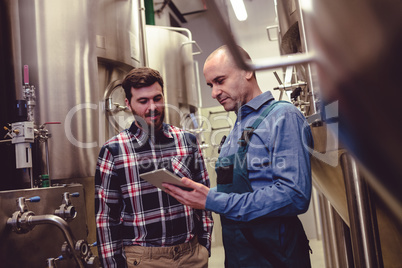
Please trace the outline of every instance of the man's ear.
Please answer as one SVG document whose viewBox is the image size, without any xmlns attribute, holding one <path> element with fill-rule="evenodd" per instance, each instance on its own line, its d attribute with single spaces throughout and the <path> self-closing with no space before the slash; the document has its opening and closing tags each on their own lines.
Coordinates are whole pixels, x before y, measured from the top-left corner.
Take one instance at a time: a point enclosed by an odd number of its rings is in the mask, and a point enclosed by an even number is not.
<svg viewBox="0 0 402 268">
<path fill-rule="evenodd" d="M 125 100 L 126 105 L 130 111 L 132 111 L 131 108 L 131 106 L 129 101 L 126 97 Z"/>
<path fill-rule="evenodd" d="M 253 71 L 244 71 L 246 72 L 246 76 L 245 76 L 247 80 L 250 80 L 253 76 Z"/>
</svg>

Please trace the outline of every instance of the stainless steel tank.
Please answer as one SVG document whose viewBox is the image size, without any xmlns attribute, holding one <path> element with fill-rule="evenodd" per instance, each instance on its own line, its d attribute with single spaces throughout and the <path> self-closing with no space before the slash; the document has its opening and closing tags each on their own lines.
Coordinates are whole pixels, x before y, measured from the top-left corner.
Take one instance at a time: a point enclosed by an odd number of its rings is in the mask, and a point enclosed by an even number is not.
<svg viewBox="0 0 402 268">
<path fill-rule="evenodd" d="M 6 9 L 1 12 L 8 25 L 2 25 L 4 32 L 9 34 L 10 42 L 7 46 L 13 54 L 8 55 L 8 62 L 13 64 L 6 66 L 2 62 L 2 69 L 13 68 L 14 87 L 3 88 L 4 91 L 12 91 L 9 101 L 13 101 L 14 93 L 18 99 L 22 99 L 22 65 L 29 65 L 29 83 L 36 86 L 35 122 L 37 126 L 47 122 L 60 122 L 60 125 L 47 125 L 52 136 L 49 142 L 49 162 L 51 179 L 77 178 L 93 176 L 98 152 L 106 138 L 105 131 L 105 112 L 103 102 L 103 94 L 108 85 L 114 80 L 120 78 L 130 69 L 143 64 L 143 51 L 141 39 L 139 1 L 94 0 L 52 1 L 32 1 L 28 0 L 10 1 L 5 0 L 1 2 Z M 46 162 L 44 149 L 41 147 L 42 163 Z M 44 165 L 41 170 L 46 171 Z"/>
<path fill-rule="evenodd" d="M 159 70 L 165 81 L 165 98 L 167 122 L 171 124 L 179 127 L 182 120 L 186 113 L 192 112 L 196 112 L 198 107 L 200 107 L 199 102 L 200 97 L 196 81 L 193 56 L 196 53 L 201 53 L 199 46 L 197 51 L 196 43 L 192 38 L 191 32 L 185 28 L 165 27 L 146 25 L 146 35 L 149 67 Z M 192 51 L 194 46 L 195 52 Z"/>
<path fill-rule="evenodd" d="M 94 213 L 93 180 L 99 150 L 106 140 L 131 123 L 131 113 L 127 111 L 120 83 L 127 72 L 136 67 L 149 66 L 159 70 L 164 77 L 169 116 L 168 122 L 179 126 L 183 115 L 196 111 L 198 104 L 198 89 L 194 75 L 193 50 L 194 43 L 188 30 L 176 29 L 155 29 L 148 32 L 149 42 L 146 41 L 144 18 L 140 0 L 5 0 L 0 0 L 0 29 L 2 33 L 0 41 L 0 83 L 1 123 L 5 125 L 13 120 L 13 104 L 16 99 L 22 99 L 23 65 L 29 65 L 29 84 L 35 85 L 36 105 L 34 111 L 35 129 L 48 122 L 61 122 L 45 125 L 52 137 L 48 141 L 48 155 L 43 143 L 35 143 L 34 170 L 22 169 L 16 172 L 12 144 L 1 143 L 0 167 L 3 171 L 0 182 L 0 190 L 13 190 L 0 192 L 3 205 L 0 209 L 1 222 L 0 227 L 1 240 L 12 247 L 2 249 L 0 260 L 13 256 L 4 264 L 8 267 L 42 267 L 44 257 L 56 257 L 60 249 L 49 242 L 41 244 L 37 241 L 47 228 L 39 227 L 40 232 L 31 234 L 28 243 L 41 248 L 36 257 L 34 250 L 20 257 L 23 236 L 14 235 L 5 224 L 16 208 L 7 206 L 21 195 L 30 195 L 35 191 L 51 196 L 52 201 L 59 196 L 64 187 L 15 191 L 14 189 L 30 188 L 29 174 L 39 175 L 47 173 L 48 163 L 52 183 L 67 184 L 78 182 L 84 185 L 85 204 L 80 203 L 80 219 L 72 223 L 73 229 L 78 229 L 77 238 L 87 238 L 92 242 L 96 241 Z M 52 214 L 53 206 L 42 206 L 46 211 L 32 205 L 36 213 Z M 81 212 L 84 205 L 89 213 Z M 64 239 L 57 237 L 57 244 Z M 65 262 L 70 267 L 72 262 Z"/>
<path fill-rule="evenodd" d="M 196 64 L 193 59 L 193 55 L 201 53 L 201 49 L 193 39 L 190 31 L 185 28 L 146 25 L 145 30 L 146 60 L 147 66 L 158 70 L 161 74 L 164 80 L 165 118 L 165 122 L 182 128 L 183 120 L 188 119 L 188 114 L 198 112 L 200 98 L 199 83 L 195 73 Z M 114 135 L 123 129 L 129 127 L 133 120 L 131 112 L 126 108 L 124 103 L 125 95 L 124 91 L 121 87 L 121 80 L 116 77 L 108 85 L 104 95 L 105 107 L 107 111 L 107 120 L 106 124 L 108 136 Z M 126 70 L 121 66 L 123 72 Z"/>
<path fill-rule="evenodd" d="M 22 99 L 23 65 L 29 65 L 29 84 L 35 85 L 36 105 L 34 111 L 35 129 L 47 122 L 61 122 L 45 125 L 52 137 L 48 141 L 48 156 L 43 143 L 35 143 L 33 170 L 23 169 L 16 171 L 15 164 L 14 145 L 6 142 L 0 144 L 1 148 L 0 165 L 2 172 L 0 183 L 0 190 L 13 190 L 1 192 L 2 199 L 0 233 L 4 246 L 11 245 L 7 249 L 3 248 L 0 258 L 6 267 L 46 267 L 46 257 L 55 258 L 60 254 L 63 240 L 62 234 L 56 238 L 55 231 L 52 227 L 50 236 L 54 236 L 53 242 L 42 238 L 49 228 L 42 226 L 35 228 L 29 236 L 14 234 L 6 223 L 16 207 L 6 205 L 13 203 L 20 195 L 30 197 L 34 190 L 52 199 L 44 198 L 41 205 L 29 207 L 37 214 L 52 214 L 55 208 L 61 204 L 63 187 L 55 187 L 17 191 L 13 189 L 30 188 L 29 174 L 39 175 L 47 172 L 47 158 L 50 166 L 50 177 L 52 182 L 70 184 L 74 182 L 82 182 L 81 193 L 80 214 L 80 220 L 72 221 L 69 225 L 77 239 L 88 239 L 90 243 L 96 241 L 94 214 L 93 181 L 99 149 L 108 137 L 106 123 L 106 114 L 103 97 L 106 89 L 114 81 L 122 78 L 130 69 L 144 64 L 143 39 L 139 1 L 99 0 L 74 0 L 70 1 L 56 0 L 0 0 L 0 29 L 2 33 L 0 41 L 1 58 L 0 63 L 1 123 L 5 126 L 13 120 L 14 99 Z M 22 240 L 33 248 L 26 252 Z M 72 267 L 74 262 L 67 261 L 63 267 Z M 83 210 L 86 206 L 87 213 Z"/>
</svg>

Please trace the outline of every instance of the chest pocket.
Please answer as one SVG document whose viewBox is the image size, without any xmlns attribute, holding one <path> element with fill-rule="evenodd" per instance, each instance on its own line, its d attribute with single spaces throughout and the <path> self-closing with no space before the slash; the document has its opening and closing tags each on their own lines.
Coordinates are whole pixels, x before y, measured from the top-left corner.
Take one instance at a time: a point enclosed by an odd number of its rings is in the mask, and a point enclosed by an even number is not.
<svg viewBox="0 0 402 268">
<path fill-rule="evenodd" d="M 249 170 L 259 170 L 269 168 L 271 165 L 272 160 L 272 156 L 270 151 L 268 147 L 264 142 L 262 138 L 258 133 L 254 133 L 252 139 L 250 140 L 249 149 L 247 155 L 247 166 Z"/>
</svg>

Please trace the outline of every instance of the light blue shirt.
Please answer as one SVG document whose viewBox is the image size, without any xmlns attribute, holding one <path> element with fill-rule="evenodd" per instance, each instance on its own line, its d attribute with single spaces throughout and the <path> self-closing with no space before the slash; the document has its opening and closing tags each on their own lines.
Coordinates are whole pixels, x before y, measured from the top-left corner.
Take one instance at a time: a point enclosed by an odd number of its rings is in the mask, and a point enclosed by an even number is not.
<svg viewBox="0 0 402 268">
<path fill-rule="evenodd" d="M 270 217 L 283 216 L 293 216 L 306 212 L 310 203 L 311 191 L 311 171 L 309 149 L 314 147 L 310 128 L 305 118 L 295 106 L 290 104 L 278 104 L 262 122 L 251 137 L 247 155 L 247 168 L 251 185 L 254 191 L 242 194 L 217 192 L 216 187 L 211 189 L 208 194 L 206 204 L 206 209 L 225 216 L 226 218 L 239 221 L 249 221 L 262 216 Z M 238 151 L 238 141 L 244 128 L 252 125 L 256 119 L 274 99 L 271 92 L 267 91 L 253 99 L 239 109 L 235 125 L 222 147 L 220 157 L 232 155 Z"/>
</svg>

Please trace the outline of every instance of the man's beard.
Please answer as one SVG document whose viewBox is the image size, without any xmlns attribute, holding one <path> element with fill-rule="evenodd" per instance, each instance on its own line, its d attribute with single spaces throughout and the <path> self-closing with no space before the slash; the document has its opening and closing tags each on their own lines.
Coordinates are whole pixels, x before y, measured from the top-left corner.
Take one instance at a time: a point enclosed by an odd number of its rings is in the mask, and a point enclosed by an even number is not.
<svg viewBox="0 0 402 268">
<path fill-rule="evenodd" d="M 148 113 L 143 116 L 146 118 L 144 118 L 140 116 L 133 110 L 133 114 L 136 121 L 137 126 L 138 126 L 151 135 L 153 135 L 155 131 L 160 131 L 162 128 L 163 123 L 165 114 L 164 111 L 160 112 L 156 110 Z M 154 116 L 159 116 L 159 119 L 155 122 L 151 121 L 149 124 L 146 120 L 147 117 L 151 117 Z M 157 125 L 154 124 L 156 123 Z"/>
</svg>

